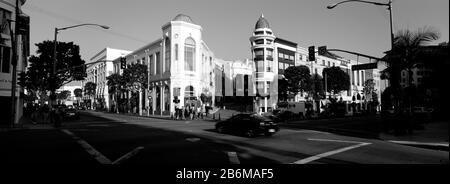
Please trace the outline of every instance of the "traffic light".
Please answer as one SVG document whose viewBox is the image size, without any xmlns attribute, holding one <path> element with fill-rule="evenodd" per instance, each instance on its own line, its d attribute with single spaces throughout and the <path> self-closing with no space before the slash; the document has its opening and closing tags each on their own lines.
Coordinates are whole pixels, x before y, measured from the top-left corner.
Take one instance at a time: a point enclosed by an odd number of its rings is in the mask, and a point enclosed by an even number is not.
<svg viewBox="0 0 450 184">
<path fill-rule="evenodd" d="M 126 58 L 122 57 L 120 59 L 120 64 L 121 68 L 120 66 L 121 69 L 126 69 Z"/>
<path fill-rule="evenodd" d="M 318 48 L 318 55 L 324 56 L 326 54 L 327 50 L 326 46 L 322 46 Z"/>
<path fill-rule="evenodd" d="M 308 52 L 309 57 L 309 61 L 315 61 L 315 46 L 311 46 L 308 48 L 309 54 Z"/>
<path fill-rule="evenodd" d="M 18 30 L 17 29 L 17 34 L 22 35 L 28 35 L 30 28 L 29 24 L 30 22 L 30 17 L 22 14 L 18 16 L 17 24 L 18 24 L 17 26 Z"/>
</svg>

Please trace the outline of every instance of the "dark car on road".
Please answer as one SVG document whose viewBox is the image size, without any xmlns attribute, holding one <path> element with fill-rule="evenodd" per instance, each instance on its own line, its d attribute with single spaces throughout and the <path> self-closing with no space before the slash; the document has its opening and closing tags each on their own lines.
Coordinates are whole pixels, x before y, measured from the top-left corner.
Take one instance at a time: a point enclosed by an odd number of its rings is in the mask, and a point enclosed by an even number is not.
<svg viewBox="0 0 450 184">
<path fill-rule="evenodd" d="M 66 109 L 64 113 L 63 112 L 63 117 L 66 119 L 80 119 L 80 115 L 77 109 L 73 108 L 69 108 L 71 109 Z"/>
<path fill-rule="evenodd" d="M 242 134 L 248 137 L 253 137 L 262 133 L 266 135 L 266 136 L 270 136 L 277 132 L 279 129 L 278 125 L 271 119 L 257 114 L 238 114 L 233 116 L 226 120 L 216 123 L 215 127 L 217 132 L 222 133 L 231 133 Z"/>
<path fill-rule="evenodd" d="M 275 110 L 271 113 L 266 115 L 265 116 L 271 119 L 276 122 L 285 122 L 290 120 L 299 119 L 301 118 L 301 116 L 294 113 L 290 111 L 280 110 Z"/>
</svg>

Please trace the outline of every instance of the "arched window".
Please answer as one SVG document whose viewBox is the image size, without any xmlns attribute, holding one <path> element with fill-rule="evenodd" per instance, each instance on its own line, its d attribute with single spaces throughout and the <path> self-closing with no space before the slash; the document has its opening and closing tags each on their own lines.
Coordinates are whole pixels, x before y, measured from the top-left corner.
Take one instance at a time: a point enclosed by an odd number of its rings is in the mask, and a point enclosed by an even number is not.
<svg viewBox="0 0 450 184">
<path fill-rule="evenodd" d="M 188 71 L 195 71 L 195 48 L 196 50 L 195 41 L 190 37 L 188 37 L 185 41 L 185 47 L 184 51 L 185 55 L 184 60 L 185 58 L 185 70 Z"/>
<path fill-rule="evenodd" d="M 194 87 L 192 86 L 187 86 L 185 89 L 185 97 L 190 97 L 194 96 Z"/>
<path fill-rule="evenodd" d="M 170 70 L 170 66 L 171 52 L 171 43 L 169 38 L 166 38 L 165 41 L 165 65 L 164 72 Z"/>
</svg>

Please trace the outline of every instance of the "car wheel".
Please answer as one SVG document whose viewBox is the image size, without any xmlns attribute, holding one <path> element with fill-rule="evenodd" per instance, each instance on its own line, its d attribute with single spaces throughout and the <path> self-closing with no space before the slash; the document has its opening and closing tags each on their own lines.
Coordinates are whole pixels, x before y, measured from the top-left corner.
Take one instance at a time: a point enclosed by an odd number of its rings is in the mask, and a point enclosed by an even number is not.
<svg viewBox="0 0 450 184">
<path fill-rule="evenodd" d="M 266 132 L 265 135 L 266 136 L 272 136 L 274 134 L 270 132 Z"/>
<path fill-rule="evenodd" d="M 224 129 L 223 126 L 218 126 L 216 129 L 217 132 L 220 133 L 224 133 Z"/>
<path fill-rule="evenodd" d="M 245 136 L 248 137 L 254 137 L 255 135 L 253 131 L 254 130 L 248 130 L 245 132 Z"/>
</svg>

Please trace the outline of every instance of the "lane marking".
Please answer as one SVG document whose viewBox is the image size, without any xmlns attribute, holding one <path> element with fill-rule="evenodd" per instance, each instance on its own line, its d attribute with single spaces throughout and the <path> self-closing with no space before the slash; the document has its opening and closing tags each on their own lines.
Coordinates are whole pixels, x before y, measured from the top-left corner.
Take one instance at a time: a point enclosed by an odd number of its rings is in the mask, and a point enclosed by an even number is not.
<svg viewBox="0 0 450 184">
<path fill-rule="evenodd" d="M 228 153 L 229 160 L 231 164 L 240 164 L 239 158 L 238 157 L 236 153 L 237 152 L 228 152 L 227 155 Z"/>
<path fill-rule="evenodd" d="M 66 129 L 62 129 L 61 131 L 62 131 L 70 136 L 79 144 L 92 156 L 99 162 L 102 164 L 112 164 L 111 160 L 110 160 L 105 156 L 98 151 L 85 141 L 74 134 L 70 131 Z"/>
<path fill-rule="evenodd" d="M 447 143 L 434 143 L 422 142 L 406 141 L 402 141 L 388 140 L 388 142 L 396 143 L 399 144 L 403 144 L 418 145 L 422 145 L 437 146 L 444 146 L 448 147 L 450 145 Z"/>
<path fill-rule="evenodd" d="M 119 164 L 125 160 L 126 160 L 137 154 L 140 150 L 144 149 L 145 148 L 141 146 L 139 147 L 138 147 L 126 154 L 121 157 L 112 163 L 113 164 Z"/>
<path fill-rule="evenodd" d="M 316 160 L 336 154 L 353 149 L 364 146 L 372 144 L 372 143 L 361 142 L 351 141 L 340 140 L 322 139 L 309 139 L 307 140 L 322 141 L 334 142 L 353 143 L 357 143 L 356 145 L 350 146 L 335 150 L 323 153 L 313 156 L 303 159 L 297 161 L 292 164 L 305 164 Z"/>
<path fill-rule="evenodd" d="M 200 140 L 200 138 L 194 138 L 196 137 L 192 138 L 186 138 L 185 140 L 192 142 L 196 142 Z"/>
<path fill-rule="evenodd" d="M 289 129 L 285 129 L 283 130 L 293 131 L 291 132 L 306 133 L 312 133 L 327 134 L 327 135 L 331 134 L 331 133 L 319 131 L 313 130 L 295 130 Z"/>
</svg>

